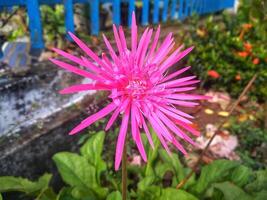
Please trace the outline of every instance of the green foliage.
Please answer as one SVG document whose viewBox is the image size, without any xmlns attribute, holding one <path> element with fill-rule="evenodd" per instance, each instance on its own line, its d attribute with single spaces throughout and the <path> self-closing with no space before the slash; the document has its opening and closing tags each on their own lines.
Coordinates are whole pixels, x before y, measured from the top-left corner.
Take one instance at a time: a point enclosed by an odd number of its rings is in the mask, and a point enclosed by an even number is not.
<svg viewBox="0 0 267 200">
<path fill-rule="evenodd" d="M 41 8 L 42 20 L 44 35 L 46 42 L 58 47 L 62 47 L 66 31 L 65 27 L 64 16 L 64 6 L 62 5 L 56 5 L 52 7 L 46 5 L 42 5 Z"/>
<path fill-rule="evenodd" d="M 189 33 L 185 39 L 185 43 L 189 46 L 195 46 L 194 53 L 190 54 L 188 58 L 189 65 L 193 65 L 193 71 L 203 80 L 202 85 L 211 88 L 227 90 L 231 95 L 237 97 L 245 86 L 255 73 L 258 73 L 258 77 L 254 85 L 256 89 L 252 89 L 250 95 L 251 95 L 261 101 L 265 101 L 267 96 L 267 88 L 265 87 L 267 80 L 267 70 L 266 66 L 267 62 L 267 22 L 266 1 L 260 0 L 243 0 L 236 17 L 229 13 L 224 13 L 222 19 L 219 19 L 212 16 L 206 19 L 204 23 L 199 20 L 193 20 L 189 25 Z M 221 76 L 218 78 L 208 76 L 208 70 L 215 70 Z M 252 46 L 248 48 L 244 48 L 248 42 Z M 252 15 L 251 13 L 255 13 L 257 16 Z"/>
<path fill-rule="evenodd" d="M 45 174 L 38 179 L 38 181 L 34 182 L 31 181 L 27 179 L 18 177 L 18 178 L 13 177 L 9 176 L 0 177 L 0 186 L 1 184 L 0 190 L 1 194 L 3 192 L 17 191 L 22 192 L 28 194 L 38 194 L 43 191 L 47 189 L 52 176 L 51 174 Z"/>
<path fill-rule="evenodd" d="M 178 198 L 182 200 L 212 199 L 217 200 L 234 200 L 238 199 L 251 200 L 253 199 L 262 200 L 266 197 L 267 191 L 267 170 L 255 171 L 237 162 L 226 160 L 217 160 L 208 165 L 202 167 L 199 175 L 194 175 L 183 188 L 179 189 L 174 188 L 188 173 L 188 168 L 184 167 L 177 153 L 172 153 L 171 157 L 160 147 L 159 142 L 152 132 L 153 139 L 155 146 L 154 150 L 148 149 L 149 145 L 144 136 L 142 136 L 145 146 L 148 152 L 148 164 L 140 167 L 136 166 L 129 166 L 128 171 L 129 177 L 135 177 L 135 180 L 128 180 L 129 186 L 128 196 L 130 199 L 143 200 L 173 200 Z M 22 178 L 8 177 L 0 177 L 1 193 L 16 191 L 21 192 L 38 200 L 105 200 L 121 200 L 120 185 L 120 178 L 114 174 L 113 170 L 106 166 L 110 166 L 102 158 L 103 145 L 105 140 L 105 135 L 102 131 L 91 136 L 80 149 L 81 154 L 66 152 L 61 152 L 54 155 L 53 159 L 64 182 L 65 186 L 56 195 L 49 184 L 52 175 L 46 174 L 34 182 Z"/>
<path fill-rule="evenodd" d="M 234 120 L 231 125 L 229 129 L 229 131 L 237 136 L 239 140 L 240 145 L 238 146 L 237 150 L 244 164 L 250 167 L 255 168 L 262 168 L 267 164 L 265 160 L 265 154 L 263 146 L 267 143 L 267 132 L 265 129 L 257 127 L 254 123 L 255 122 L 249 121 L 250 120 L 240 123 L 239 123 L 235 120 Z"/>
</svg>

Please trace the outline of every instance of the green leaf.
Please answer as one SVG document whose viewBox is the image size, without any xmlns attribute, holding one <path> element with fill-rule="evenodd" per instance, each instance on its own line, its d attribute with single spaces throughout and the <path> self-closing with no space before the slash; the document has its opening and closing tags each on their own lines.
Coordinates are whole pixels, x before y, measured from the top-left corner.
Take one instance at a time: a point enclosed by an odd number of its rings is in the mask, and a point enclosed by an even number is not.
<svg viewBox="0 0 267 200">
<path fill-rule="evenodd" d="M 267 190 L 267 170 L 261 170 L 256 172 L 256 179 L 252 182 L 249 184 L 245 186 L 246 191 L 251 192 L 257 192 L 263 190 Z"/>
<path fill-rule="evenodd" d="M 88 188 L 95 188 L 97 187 L 96 182 L 96 172 L 95 167 L 88 163 L 88 161 L 83 157 L 73 153 L 65 152 L 61 152 L 59 153 L 58 153 L 53 156 L 53 160 L 54 160 L 61 176 L 65 183 L 66 183 L 71 186 L 74 186 Z"/>
<path fill-rule="evenodd" d="M 255 194 L 256 195 L 252 198 L 255 200 L 266 200 L 267 194 L 267 190 L 262 190 L 264 191 L 261 191 Z"/>
<path fill-rule="evenodd" d="M 45 174 L 39 178 L 37 182 L 33 182 L 28 180 L 28 179 L 17 177 L 6 176 L 0 177 L 0 183 L 1 187 L 0 188 L 0 192 L 18 191 L 21 192 L 28 194 L 35 193 L 45 190 L 48 186 L 52 176 L 51 174 Z"/>
<path fill-rule="evenodd" d="M 241 187 L 248 183 L 249 180 L 252 175 L 252 170 L 249 168 L 245 166 L 241 165 L 240 166 L 233 170 L 231 177 L 232 182 L 238 186 Z"/>
<path fill-rule="evenodd" d="M 247 194 L 240 188 L 234 184 L 229 182 L 225 182 L 221 183 L 217 183 L 213 185 L 213 187 L 219 190 L 223 193 L 224 197 L 225 200 L 252 200 L 253 198 Z"/>
<path fill-rule="evenodd" d="M 81 148 L 80 150 L 82 155 L 96 168 L 97 174 L 97 181 L 100 186 L 100 179 L 101 173 L 107 169 L 107 165 L 106 164 L 102 159 L 101 155 L 102 155 L 104 139 L 105 139 L 105 132 L 101 131 L 91 136 L 87 141 Z"/>
<path fill-rule="evenodd" d="M 212 185 L 210 184 L 226 179 L 224 178 L 230 174 L 232 169 L 233 169 L 239 165 L 237 162 L 226 160 L 217 160 L 202 168 L 200 177 L 197 182 L 196 187 L 195 185 L 194 189 L 197 193 L 201 193 L 205 191 L 209 185 Z"/>
<path fill-rule="evenodd" d="M 113 192 L 108 195 L 106 200 L 121 200 L 122 198 L 121 193 L 118 191 L 114 191 L 116 192 Z"/>
<path fill-rule="evenodd" d="M 173 171 L 173 168 L 167 163 L 157 163 L 155 167 L 155 172 L 158 178 L 159 177 L 160 179 L 164 179 L 163 178 L 167 171 Z"/>
<path fill-rule="evenodd" d="M 144 191 L 138 190 L 137 196 L 137 200 L 152 200 L 159 199 L 159 198 L 161 194 L 161 187 L 154 185 L 153 185 L 146 187 L 146 190 Z"/>
<path fill-rule="evenodd" d="M 70 188 L 63 187 L 60 191 L 58 195 L 57 196 L 56 200 L 78 200 L 71 195 L 72 189 Z"/>
<path fill-rule="evenodd" d="M 41 192 L 35 199 L 36 200 L 56 200 L 57 196 L 54 192 L 52 188 L 47 188 L 47 189 Z"/>
<path fill-rule="evenodd" d="M 148 187 L 152 185 L 153 185 L 155 179 L 154 176 L 147 176 L 138 183 L 138 189 L 142 191 L 145 191 L 147 188 Z"/>
<path fill-rule="evenodd" d="M 163 189 L 162 194 L 160 198 L 160 200 L 178 200 L 176 199 L 183 200 L 197 200 L 197 198 L 191 194 L 186 192 L 187 191 L 181 190 L 180 190 L 172 188 L 166 188 L 168 189 Z"/>
<path fill-rule="evenodd" d="M 164 149 L 160 149 L 159 152 L 160 156 L 164 163 L 167 163 L 173 168 L 176 178 L 180 181 L 185 177 L 184 170 L 182 165 L 179 159 L 178 154 L 172 153 L 171 156 L 169 155 L 168 154 Z"/>
<path fill-rule="evenodd" d="M 144 141 L 146 149 L 148 153 L 147 154 L 147 163 L 145 169 L 145 176 L 154 176 L 154 169 L 155 165 L 158 155 L 158 151 L 160 143 L 159 138 L 158 140 L 157 136 L 151 128 L 150 131 L 154 145 L 154 149 L 151 148 L 147 138 L 145 134 L 142 134 L 142 138 L 146 138 L 142 141 Z"/>
<path fill-rule="evenodd" d="M 3 200 L 1 193 L 0 194 L 0 200 Z"/>
</svg>

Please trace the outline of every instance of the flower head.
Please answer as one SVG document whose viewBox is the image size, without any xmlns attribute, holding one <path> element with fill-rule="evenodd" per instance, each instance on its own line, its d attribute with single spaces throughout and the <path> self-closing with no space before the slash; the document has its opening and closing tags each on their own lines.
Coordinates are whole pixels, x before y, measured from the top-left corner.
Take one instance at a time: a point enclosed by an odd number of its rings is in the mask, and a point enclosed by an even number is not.
<svg viewBox="0 0 267 200">
<path fill-rule="evenodd" d="M 129 124 L 131 125 L 131 135 L 144 161 L 148 160 L 146 154 L 141 138 L 140 131 L 143 129 L 152 147 L 154 146 L 148 126 L 148 122 L 151 125 L 164 148 L 170 153 L 168 143 L 171 143 L 184 154 L 187 154 L 181 143 L 177 140 L 176 136 L 194 145 L 194 141 L 184 132 L 186 131 L 190 132 L 197 137 L 200 133 L 190 126 L 191 122 L 192 116 L 176 108 L 175 106 L 193 107 L 199 104 L 194 101 L 207 98 L 204 96 L 184 93 L 196 89 L 192 85 L 198 83 L 195 76 L 189 76 L 182 78 L 175 78 L 190 68 L 190 67 L 183 68 L 171 74 L 166 75 L 170 67 L 188 54 L 193 48 L 193 46 L 181 52 L 183 45 L 170 54 L 174 44 L 174 40 L 170 32 L 159 46 L 160 27 L 158 27 L 153 39 L 151 41 L 153 30 L 147 28 L 142 35 L 138 43 L 137 27 L 134 14 L 133 12 L 131 30 L 131 48 L 128 47 L 122 27 L 117 28 L 113 25 L 114 36 L 118 50 L 117 54 L 104 34 L 103 38 L 109 52 L 110 57 L 103 53 L 101 58 L 98 56 L 79 39 L 71 33 L 69 33 L 72 38 L 81 49 L 86 53 L 88 57 L 78 57 L 70 54 L 58 49 L 53 49 L 59 54 L 79 65 L 86 67 L 88 70 L 81 69 L 74 65 L 63 62 L 52 58 L 51 61 L 60 67 L 79 75 L 93 80 L 93 83 L 76 85 L 63 89 L 60 93 L 65 94 L 89 90 L 105 90 L 110 92 L 111 103 L 96 113 L 83 120 L 80 124 L 73 129 L 70 134 L 75 134 L 89 126 L 96 121 L 112 113 L 112 114 L 106 126 L 106 131 L 110 128 L 116 119 L 121 115 L 122 119 L 121 125 L 117 141 L 115 161 L 115 169 L 118 170 L 121 161 L 123 149 Z"/>
</svg>

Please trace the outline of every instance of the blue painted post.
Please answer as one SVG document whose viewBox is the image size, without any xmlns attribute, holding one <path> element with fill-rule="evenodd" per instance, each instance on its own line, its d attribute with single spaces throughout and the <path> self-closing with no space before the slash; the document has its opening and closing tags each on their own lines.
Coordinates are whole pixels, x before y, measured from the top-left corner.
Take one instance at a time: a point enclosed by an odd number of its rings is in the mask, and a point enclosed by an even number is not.
<svg viewBox="0 0 267 200">
<path fill-rule="evenodd" d="M 135 0 L 129 0 L 128 15 L 128 26 L 130 27 L 131 26 L 132 16 L 132 12 L 135 11 Z"/>
<path fill-rule="evenodd" d="M 185 4 L 184 13 L 184 17 L 187 17 L 188 16 L 189 8 L 189 0 L 185 0 Z"/>
<path fill-rule="evenodd" d="M 89 0 L 90 6 L 91 23 L 91 31 L 92 35 L 98 35 L 99 33 L 99 8 L 100 10 L 99 5 L 99 0 Z"/>
<path fill-rule="evenodd" d="M 184 0 L 179 0 L 179 19 L 182 20 L 183 18 L 183 12 L 184 8 L 183 10 L 184 6 Z"/>
<path fill-rule="evenodd" d="M 163 10 L 162 15 L 162 21 L 165 22 L 167 21 L 168 12 L 168 8 L 169 0 L 164 0 Z"/>
<path fill-rule="evenodd" d="M 153 16 L 153 24 L 157 24 L 159 21 L 159 0 L 154 0 Z"/>
<path fill-rule="evenodd" d="M 142 25 L 146 25 L 148 24 L 149 16 L 149 0 L 143 0 L 142 15 L 142 21 L 141 19 Z"/>
<path fill-rule="evenodd" d="M 64 0 L 65 16 L 65 25 L 67 33 L 69 31 L 73 33 L 74 33 L 75 29 L 74 27 L 74 23 L 73 6 L 73 0 Z M 68 40 L 72 41 L 72 38 L 67 34 L 66 36 Z"/>
<path fill-rule="evenodd" d="M 171 18 L 173 21 L 176 17 L 176 12 L 177 0 L 172 0 L 171 7 Z"/>
<path fill-rule="evenodd" d="M 118 0 L 113 0 L 113 23 L 117 25 L 118 27 L 120 24 L 120 16 L 121 12 L 120 7 L 121 9 L 120 2 L 122 1 Z"/>
<path fill-rule="evenodd" d="M 36 49 L 40 49 L 44 48 L 44 42 L 42 36 L 42 27 L 40 13 L 38 0 L 26 0 L 27 13 L 28 13 L 29 20 L 29 24 L 31 43 L 31 48 L 32 50 Z"/>
</svg>

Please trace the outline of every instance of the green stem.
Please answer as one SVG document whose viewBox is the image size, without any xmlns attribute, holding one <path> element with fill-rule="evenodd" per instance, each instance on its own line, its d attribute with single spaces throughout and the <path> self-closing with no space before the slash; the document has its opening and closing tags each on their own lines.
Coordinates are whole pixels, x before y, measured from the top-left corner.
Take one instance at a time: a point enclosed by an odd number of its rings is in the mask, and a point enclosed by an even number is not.
<svg viewBox="0 0 267 200">
<path fill-rule="evenodd" d="M 126 200 L 127 198 L 127 153 L 126 140 L 124 146 L 123 151 L 122 166 L 122 200 Z"/>
</svg>

